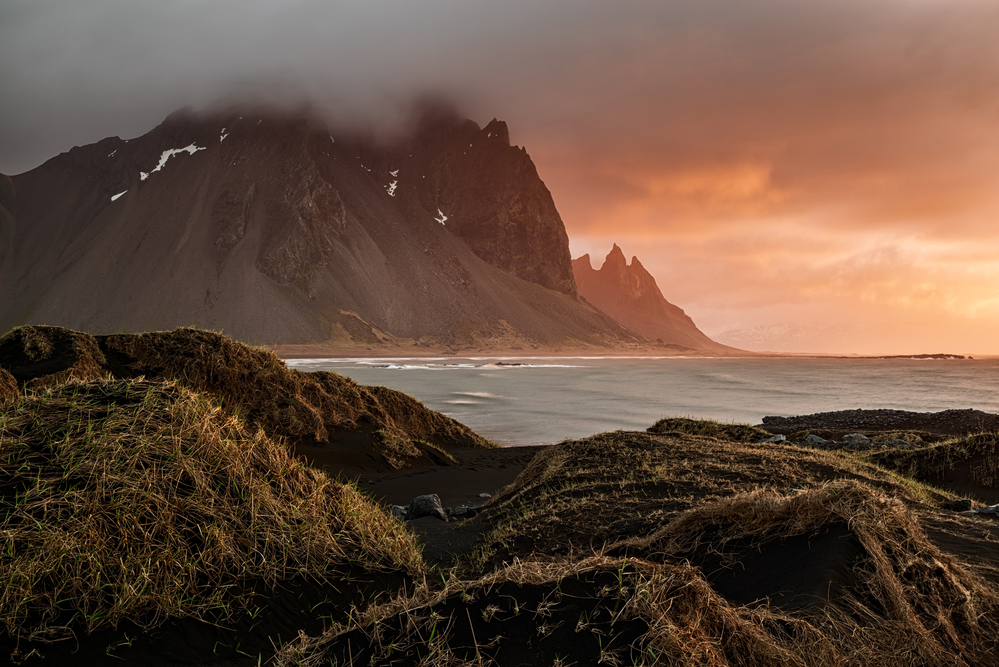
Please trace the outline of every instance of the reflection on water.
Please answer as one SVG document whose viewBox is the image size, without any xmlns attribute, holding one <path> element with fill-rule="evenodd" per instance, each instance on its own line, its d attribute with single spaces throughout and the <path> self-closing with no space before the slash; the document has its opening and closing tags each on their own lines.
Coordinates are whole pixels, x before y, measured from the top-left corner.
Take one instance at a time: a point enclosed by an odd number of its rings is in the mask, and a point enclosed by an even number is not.
<svg viewBox="0 0 999 667">
<path fill-rule="evenodd" d="M 485 436 L 507 445 L 558 441 L 617 429 L 642 430 L 664 416 L 683 416 L 758 424 L 765 415 L 793 415 L 854 408 L 886 408 L 928 412 L 954 408 L 972 408 L 999 413 L 999 360 L 729 359 L 658 358 L 442 358 L 425 359 L 290 359 L 287 365 L 304 370 L 333 370 L 366 385 L 384 385 L 412 395 L 431 408 L 454 417 Z"/>
</svg>

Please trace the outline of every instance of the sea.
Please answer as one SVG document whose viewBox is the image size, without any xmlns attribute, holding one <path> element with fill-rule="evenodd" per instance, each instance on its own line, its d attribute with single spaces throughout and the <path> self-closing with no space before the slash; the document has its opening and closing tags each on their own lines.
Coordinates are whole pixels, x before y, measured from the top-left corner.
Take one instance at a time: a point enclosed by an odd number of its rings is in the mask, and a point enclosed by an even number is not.
<svg viewBox="0 0 999 667">
<path fill-rule="evenodd" d="M 923 412 L 972 408 L 999 414 L 999 359 L 843 359 L 839 358 L 539 357 L 443 357 L 435 358 L 400 358 L 288 359 L 287 366 L 307 371 L 328 370 L 345 375 L 364 385 L 382 385 L 410 394 L 431 408 L 449 415 L 503 446 L 551 443 L 616 430 L 644 430 L 662 417 L 706 418 L 726 422 L 759 424 L 766 415 L 790 416 L 849 409 L 896 409 Z"/>
</svg>

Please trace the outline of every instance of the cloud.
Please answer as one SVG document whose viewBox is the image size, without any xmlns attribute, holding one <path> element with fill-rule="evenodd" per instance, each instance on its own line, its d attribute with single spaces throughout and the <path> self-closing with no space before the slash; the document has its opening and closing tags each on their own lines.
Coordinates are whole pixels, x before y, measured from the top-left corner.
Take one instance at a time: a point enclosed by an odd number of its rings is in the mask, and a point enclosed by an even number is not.
<svg viewBox="0 0 999 667">
<path fill-rule="evenodd" d="M 189 0 L 0 0 L 0 171 L 17 174 L 76 144 L 144 133 L 176 108 L 242 97 L 295 105 L 307 100 L 337 122 L 390 130 L 405 122 L 414 99 L 429 95 L 451 100 L 480 124 L 495 116 L 508 121 L 513 141 L 526 146 L 553 194 L 568 229 L 574 253 L 602 257 L 613 241 L 630 245 L 674 300 L 706 328 L 820 318 L 861 319 L 937 332 L 932 335 L 985 345 L 985 333 L 999 334 L 997 267 L 990 256 L 999 241 L 999 192 L 994 186 L 999 167 L 999 5 L 989 0 L 824 0 L 816 2 L 716 0 L 654 2 L 429 0 L 339 1 Z"/>
</svg>

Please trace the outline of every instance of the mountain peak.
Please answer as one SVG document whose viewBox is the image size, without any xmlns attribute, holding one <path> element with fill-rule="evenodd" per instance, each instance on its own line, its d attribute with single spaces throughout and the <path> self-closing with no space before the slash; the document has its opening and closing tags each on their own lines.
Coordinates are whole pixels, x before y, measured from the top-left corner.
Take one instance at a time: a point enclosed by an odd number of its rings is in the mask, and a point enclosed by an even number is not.
<svg viewBox="0 0 999 667">
<path fill-rule="evenodd" d="M 606 257 L 603 265 L 600 270 L 602 271 L 608 269 L 621 271 L 627 268 L 627 260 L 621 248 L 615 243 Z"/>
<path fill-rule="evenodd" d="M 182 108 L 142 136 L 127 140 L 109 138 L 69 151 L 22 175 L 0 178 L 0 324 L 48 321 L 86 331 L 133 331 L 189 325 L 225 330 L 247 341 L 285 343 L 344 340 L 373 345 L 390 337 L 468 345 L 510 333 L 523 345 L 562 345 L 562 341 L 598 345 L 637 340 L 633 332 L 577 301 L 567 234 L 552 197 L 523 148 L 510 146 L 507 123 L 494 119 L 483 128 L 443 107 L 430 110 L 412 134 L 390 145 L 347 130 L 330 130 L 319 116 L 289 111 L 228 107 L 200 114 Z"/>
<path fill-rule="evenodd" d="M 483 128 L 482 132 L 486 132 L 487 138 L 492 139 L 505 146 L 510 147 L 510 142 L 509 131 L 506 122 L 498 120 L 495 118 Z"/>
<path fill-rule="evenodd" d="M 629 328 L 651 339 L 658 339 L 665 343 L 697 349 L 724 350 L 728 348 L 715 342 L 701 332 L 683 310 L 667 301 L 661 292 L 654 278 L 634 255 L 629 266 L 621 248 L 615 243 L 607 256 L 601 269 L 593 271 L 588 254 L 573 261 L 573 268 L 579 293 L 592 304 Z"/>
</svg>

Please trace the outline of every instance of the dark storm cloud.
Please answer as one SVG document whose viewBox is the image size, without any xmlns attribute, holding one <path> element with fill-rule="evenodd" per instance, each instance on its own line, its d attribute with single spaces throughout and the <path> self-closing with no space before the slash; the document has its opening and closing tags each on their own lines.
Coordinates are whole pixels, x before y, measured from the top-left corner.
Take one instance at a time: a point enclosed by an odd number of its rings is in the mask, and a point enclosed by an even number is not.
<svg viewBox="0 0 999 667">
<path fill-rule="evenodd" d="M 17 173 L 76 143 L 93 141 L 109 134 L 134 135 L 145 131 L 175 108 L 188 104 L 200 107 L 235 94 L 290 102 L 307 98 L 346 118 L 385 124 L 400 116 L 411 97 L 429 92 L 462 98 L 472 106 L 488 107 L 488 100 L 528 94 L 534 81 L 566 67 L 569 54 L 558 31 L 594 11 L 582 3 L 567 17 L 568 4 L 445 2 L 290 2 L 66 0 L 4 0 L 0 25 L 0 81 L 6 102 L 0 111 L 0 170 Z"/>
</svg>

